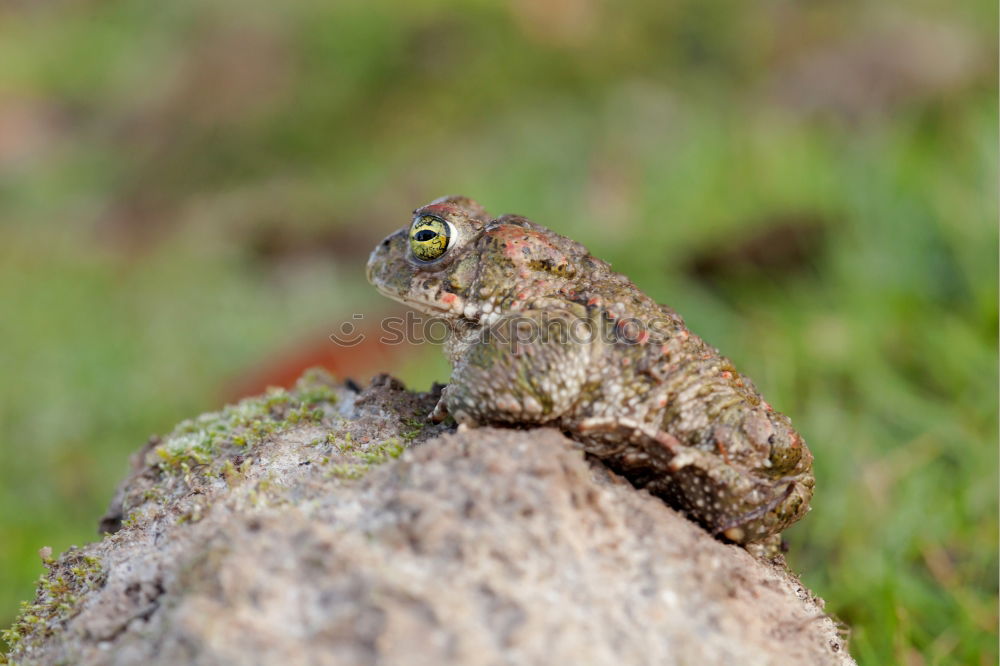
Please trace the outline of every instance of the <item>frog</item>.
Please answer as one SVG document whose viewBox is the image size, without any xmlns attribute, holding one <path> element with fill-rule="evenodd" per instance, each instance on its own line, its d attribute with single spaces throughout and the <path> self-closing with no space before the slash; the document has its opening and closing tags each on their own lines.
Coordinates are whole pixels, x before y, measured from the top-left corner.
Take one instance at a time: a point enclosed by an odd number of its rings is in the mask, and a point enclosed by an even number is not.
<svg viewBox="0 0 1000 666">
<path fill-rule="evenodd" d="M 381 294 L 444 322 L 448 331 L 443 347 L 451 366 L 451 377 L 429 418 L 439 422 L 452 417 L 460 429 L 480 427 L 556 427 L 604 466 L 683 513 L 721 541 L 737 544 L 758 555 L 774 556 L 781 544 L 781 533 L 808 513 L 814 489 L 813 456 L 787 416 L 774 409 L 731 361 L 693 332 L 674 309 L 658 303 L 580 244 L 518 214 L 491 216 L 479 203 L 465 196 L 444 196 L 414 210 L 407 225 L 386 237 L 373 249 L 366 266 L 367 279 Z"/>
</svg>

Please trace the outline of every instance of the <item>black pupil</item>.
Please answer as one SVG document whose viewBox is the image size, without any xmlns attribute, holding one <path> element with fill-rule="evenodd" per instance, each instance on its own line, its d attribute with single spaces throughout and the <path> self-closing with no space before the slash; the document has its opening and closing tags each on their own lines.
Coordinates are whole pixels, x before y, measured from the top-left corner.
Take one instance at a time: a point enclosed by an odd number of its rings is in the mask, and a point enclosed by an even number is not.
<svg viewBox="0 0 1000 666">
<path fill-rule="evenodd" d="M 436 237 L 438 233 L 431 230 L 425 229 L 417 232 L 414 237 L 416 241 L 421 242 L 426 242 L 431 240 Z"/>
</svg>

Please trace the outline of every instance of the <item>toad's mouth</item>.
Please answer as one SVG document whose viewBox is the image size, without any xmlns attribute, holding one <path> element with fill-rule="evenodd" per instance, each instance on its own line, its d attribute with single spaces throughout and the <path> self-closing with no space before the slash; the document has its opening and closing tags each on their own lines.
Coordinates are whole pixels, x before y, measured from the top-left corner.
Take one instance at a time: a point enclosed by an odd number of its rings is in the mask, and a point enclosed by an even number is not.
<svg viewBox="0 0 1000 666">
<path fill-rule="evenodd" d="M 461 316 L 464 310 L 464 305 L 461 298 L 457 297 L 454 302 L 459 304 L 457 311 L 453 303 L 445 302 L 435 298 L 417 297 L 411 294 L 401 294 L 379 288 L 381 294 L 393 300 L 423 313 L 431 315 L 437 315 L 448 318 L 453 318 L 457 316 Z"/>
<path fill-rule="evenodd" d="M 439 291 L 433 294 L 417 294 L 413 293 L 403 294 L 379 288 L 380 293 L 391 299 L 425 314 L 440 317 L 451 322 L 461 321 L 465 327 L 475 327 L 490 326 L 501 318 L 502 313 L 494 311 L 491 305 L 480 306 L 469 302 L 461 296 L 452 292 L 444 291 Z"/>
</svg>

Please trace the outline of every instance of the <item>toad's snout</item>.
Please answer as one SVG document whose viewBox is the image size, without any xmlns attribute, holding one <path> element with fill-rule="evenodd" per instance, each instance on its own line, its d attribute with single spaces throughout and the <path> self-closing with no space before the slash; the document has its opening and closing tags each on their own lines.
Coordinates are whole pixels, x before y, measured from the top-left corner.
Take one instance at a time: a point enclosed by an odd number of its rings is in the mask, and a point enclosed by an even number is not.
<svg viewBox="0 0 1000 666">
<path fill-rule="evenodd" d="M 393 270 L 394 258 L 401 258 L 403 246 L 403 231 L 399 230 L 384 238 L 371 252 L 366 265 L 366 276 L 369 282 L 376 286 L 383 281 L 387 272 Z"/>
<path fill-rule="evenodd" d="M 408 292 L 413 270 L 407 259 L 407 252 L 408 244 L 406 230 L 399 230 L 388 236 L 377 245 L 370 254 L 366 267 L 366 276 L 369 282 L 385 295 L 397 299 Z"/>
</svg>

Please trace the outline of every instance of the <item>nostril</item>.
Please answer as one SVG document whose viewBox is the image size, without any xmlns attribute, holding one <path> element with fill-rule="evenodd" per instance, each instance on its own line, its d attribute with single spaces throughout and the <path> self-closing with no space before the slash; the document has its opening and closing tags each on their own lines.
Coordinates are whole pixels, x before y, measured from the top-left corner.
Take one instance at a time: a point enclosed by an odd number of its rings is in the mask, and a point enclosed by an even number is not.
<svg viewBox="0 0 1000 666">
<path fill-rule="evenodd" d="M 389 246 L 390 242 L 390 241 L 387 237 L 382 243 L 382 247 L 386 247 Z"/>
</svg>

